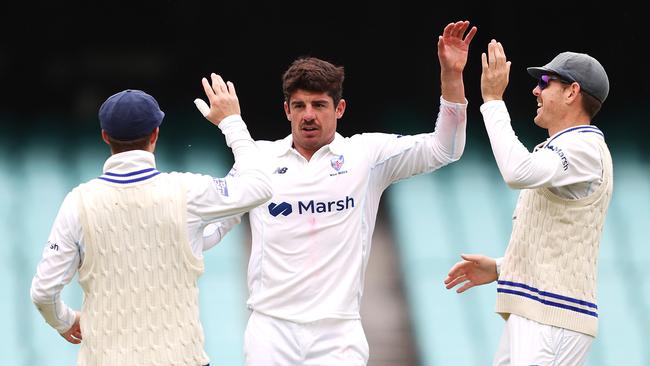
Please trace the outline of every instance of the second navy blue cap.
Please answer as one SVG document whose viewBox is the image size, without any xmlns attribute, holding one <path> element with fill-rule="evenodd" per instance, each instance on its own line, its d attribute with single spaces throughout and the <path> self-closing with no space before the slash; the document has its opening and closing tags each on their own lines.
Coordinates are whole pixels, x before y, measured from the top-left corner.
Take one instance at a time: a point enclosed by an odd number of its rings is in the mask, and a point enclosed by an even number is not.
<svg viewBox="0 0 650 366">
<path fill-rule="evenodd" d="M 165 114 L 160 108 L 158 103 L 152 96 L 141 90 L 127 89 L 111 96 L 102 104 L 99 110 L 99 114 L 100 126 L 108 135 L 117 140 L 128 141 L 141 138 L 149 134 L 162 123 Z"/>
</svg>

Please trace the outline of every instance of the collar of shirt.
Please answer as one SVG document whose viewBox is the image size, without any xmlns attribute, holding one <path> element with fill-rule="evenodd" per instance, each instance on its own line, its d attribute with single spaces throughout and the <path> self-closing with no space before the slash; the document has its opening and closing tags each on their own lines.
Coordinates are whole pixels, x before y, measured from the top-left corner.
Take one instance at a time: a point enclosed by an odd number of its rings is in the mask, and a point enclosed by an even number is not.
<svg viewBox="0 0 650 366">
<path fill-rule="evenodd" d="M 293 140 L 292 135 L 288 135 L 288 136 L 281 140 L 279 140 L 277 145 L 273 152 L 274 156 L 281 156 L 287 153 L 293 149 Z M 344 137 L 337 132 L 336 131 L 334 139 L 330 144 L 326 145 L 321 148 L 328 148 L 332 153 L 337 155 L 341 155 L 344 149 Z"/>
<path fill-rule="evenodd" d="M 119 174 L 131 173 L 137 171 L 150 168 L 155 168 L 155 157 L 152 153 L 142 150 L 132 150 L 125 152 L 114 154 L 105 161 L 103 168 L 103 173 L 107 173 L 107 172 Z"/>
<path fill-rule="evenodd" d="M 575 126 L 567 128 L 558 132 L 551 136 L 545 141 L 539 144 L 535 147 L 534 151 L 547 146 L 553 141 L 558 138 L 558 137 L 567 133 L 594 133 L 604 138 L 603 132 L 593 125 L 578 125 L 580 126 Z"/>
<path fill-rule="evenodd" d="M 123 184 L 134 183 L 149 179 L 159 174 L 155 167 L 155 158 L 152 153 L 142 150 L 132 150 L 112 155 L 105 161 L 103 169 L 103 174 L 98 178 L 109 182 Z"/>
</svg>

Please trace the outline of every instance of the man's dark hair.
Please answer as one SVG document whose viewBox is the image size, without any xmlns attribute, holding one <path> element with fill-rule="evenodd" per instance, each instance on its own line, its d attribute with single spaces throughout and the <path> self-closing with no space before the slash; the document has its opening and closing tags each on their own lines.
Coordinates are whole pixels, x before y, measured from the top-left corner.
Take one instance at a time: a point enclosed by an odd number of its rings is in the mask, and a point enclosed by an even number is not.
<svg viewBox="0 0 650 366">
<path fill-rule="evenodd" d="M 292 93 L 299 89 L 305 90 L 311 92 L 325 92 L 333 99 L 335 107 L 342 98 L 342 93 L 344 77 L 344 68 L 341 66 L 336 66 L 326 61 L 313 57 L 302 57 L 295 60 L 285 72 L 282 78 L 282 84 L 285 101 L 289 102 L 290 97 Z"/>
<path fill-rule="evenodd" d="M 583 91 L 582 94 L 583 98 L 582 99 L 582 105 L 584 109 L 589 115 L 592 120 L 602 107 L 602 103 L 597 99 L 591 95 Z"/>
<path fill-rule="evenodd" d="M 115 139 L 110 136 L 108 138 L 109 145 L 113 154 L 134 150 L 146 150 L 148 147 L 151 134 L 145 136 L 134 140 L 124 141 Z"/>
</svg>

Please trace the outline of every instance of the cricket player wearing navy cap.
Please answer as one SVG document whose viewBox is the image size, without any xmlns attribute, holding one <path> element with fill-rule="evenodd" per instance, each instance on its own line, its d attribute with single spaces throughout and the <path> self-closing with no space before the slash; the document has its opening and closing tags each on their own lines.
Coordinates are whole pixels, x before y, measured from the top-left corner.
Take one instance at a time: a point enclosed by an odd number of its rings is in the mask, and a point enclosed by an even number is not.
<svg viewBox="0 0 650 366">
<path fill-rule="evenodd" d="M 211 86 L 205 78 L 202 85 L 210 101 L 209 113 L 213 122 L 222 131 L 240 169 L 238 177 L 214 178 L 207 175 L 174 172 L 164 173 L 156 169 L 154 152 L 164 114 L 155 99 L 144 91 L 129 89 L 110 96 L 100 107 L 99 116 L 102 138 L 110 147 L 111 155 L 106 161 L 100 176 L 76 187 L 66 196 L 55 220 L 32 282 L 31 297 L 46 322 L 71 343 L 80 344 L 76 365 L 131 366 L 149 366 L 172 365 L 199 366 L 208 364 L 209 359 L 204 350 L 204 336 L 199 316 L 198 279 L 204 271 L 203 251 L 209 249 L 202 239 L 204 229 L 208 223 L 239 214 L 267 201 L 272 193 L 269 177 L 259 164 L 261 156 L 240 116 L 239 102 L 233 86 L 213 73 Z M 73 310 L 61 300 L 60 293 L 76 273 L 84 294 L 81 312 Z"/>
</svg>

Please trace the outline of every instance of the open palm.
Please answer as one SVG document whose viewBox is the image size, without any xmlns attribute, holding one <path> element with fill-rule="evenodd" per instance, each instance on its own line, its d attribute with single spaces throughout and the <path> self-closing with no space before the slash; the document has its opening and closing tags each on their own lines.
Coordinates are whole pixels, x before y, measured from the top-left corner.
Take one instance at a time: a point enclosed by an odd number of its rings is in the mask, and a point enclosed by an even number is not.
<svg viewBox="0 0 650 366">
<path fill-rule="evenodd" d="M 449 23 L 445 28 L 442 36 L 439 37 L 438 46 L 438 55 L 441 66 L 444 70 L 462 72 L 466 64 L 468 56 L 469 45 L 477 31 L 477 27 L 473 27 L 465 34 L 469 26 L 469 21 L 459 21 L 454 23 Z"/>
</svg>

